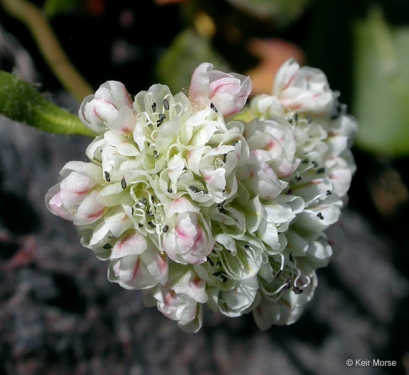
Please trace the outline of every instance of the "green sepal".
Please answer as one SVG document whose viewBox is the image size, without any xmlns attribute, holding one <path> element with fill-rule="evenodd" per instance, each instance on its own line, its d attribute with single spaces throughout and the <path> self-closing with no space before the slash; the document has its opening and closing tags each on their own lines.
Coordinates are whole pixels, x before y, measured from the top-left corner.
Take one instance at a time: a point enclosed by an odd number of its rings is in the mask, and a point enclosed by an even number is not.
<svg viewBox="0 0 409 375">
<path fill-rule="evenodd" d="M 78 117 L 55 105 L 42 96 L 31 84 L 12 74 L 0 70 L 0 114 L 10 119 L 36 128 L 46 132 L 73 135 L 80 135 L 94 137 L 96 134 L 82 124 Z"/>
</svg>

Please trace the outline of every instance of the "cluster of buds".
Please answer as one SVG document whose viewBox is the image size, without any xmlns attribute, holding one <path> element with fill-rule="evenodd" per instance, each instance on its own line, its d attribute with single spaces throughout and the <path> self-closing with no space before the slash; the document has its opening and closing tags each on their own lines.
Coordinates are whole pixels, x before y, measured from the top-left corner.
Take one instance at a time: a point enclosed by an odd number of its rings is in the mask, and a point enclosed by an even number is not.
<svg viewBox="0 0 409 375">
<path fill-rule="evenodd" d="M 357 127 L 356 123 L 330 89 L 325 75 L 318 70 L 300 66 L 290 59 L 278 72 L 271 95 L 260 95 L 248 100 L 251 90 L 250 79 L 239 74 L 216 71 L 210 63 L 200 64 L 192 75 L 188 96 L 181 92 L 173 95 L 166 85 L 157 84 L 131 98 L 123 84 L 115 81 L 105 82 L 92 96 L 85 98 L 78 112 L 82 122 L 98 134 L 85 151 L 90 162 L 73 161 L 66 164 L 61 171 L 63 180 L 47 192 L 46 203 L 51 212 L 72 222 L 77 226 L 82 245 L 93 250 L 98 258 L 109 261 L 108 279 L 128 289 L 143 290 L 144 304 L 156 307 L 167 317 L 176 321 L 183 330 L 194 333 L 201 328 L 203 306 L 233 318 L 251 312 L 260 329 L 267 329 L 273 324 L 291 324 L 299 317 L 305 304 L 311 299 L 317 284 L 316 270 L 327 265 L 336 245 L 329 240 L 327 229 L 338 221 L 355 167 L 350 149 Z"/>
</svg>

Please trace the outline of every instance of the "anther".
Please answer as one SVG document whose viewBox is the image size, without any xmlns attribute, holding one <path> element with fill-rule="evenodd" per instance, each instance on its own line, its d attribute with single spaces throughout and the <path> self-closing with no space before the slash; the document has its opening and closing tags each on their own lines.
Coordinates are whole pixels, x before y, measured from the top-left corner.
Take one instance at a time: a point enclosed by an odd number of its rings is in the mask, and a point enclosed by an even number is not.
<svg viewBox="0 0 409 375">
<path fill-rule="evenodd" d="M 290 252 L 289 256 L 289 260 L 292 262 L 294 262 L 295 258 L 294 257 L 294 253 L 292 252 Z"/>
<path fill-rule="evenodd" d="M 314 168 L 317 168 L 318 167 L 318 163 L 315 161 L 310 162 L 313 164 Z"/>
<path fill-rule="evenodd" d="M 157 150 L 154 150 L 153 153 L 154 158 L 158 158 L 159 156 L 159 154 Z"/>
<path fill-rule="evenodd" d="M 321 168 L 316 171 L 318 172 L 316 173 L 321 174 L 325 172 L 325 168 Z"/>
<path fill-rule="evenodd" d="M 324 217 L 320 211 L 317 215 L 317 217 L 321 219 L 322 221 L 324 218 Z"/>
<path fill-rule="evenodd" d="M 108 243 L 104 245 L 103 248 L 109 250 L 107 249 L 111 249 L 113 247 Z"/>
<path fill-rule="evenodd" d="M 222 202 L 217 204 L 218 209 L 219 208 L 223 206 L 225 204 L 226 200 L 225 200 Z"/>
<path fill-rule="evenodd" d="M 167 233 L 169 229 L 169 226 L 167 225 L 165 225 L 162 230 L 164 232 L 162 233 Z"/>
<path fill-rule="evenodd" d="M 191 185 L 193 186 L 189 186 L 189 189 L 193 191 L 194 193 L 198 193 L 199 191 L 199 189 L 195 186 Z"/>
<path fill-rule="evenodd" d="M 163 122 L 166 118 L 166 115 L 162 113 L 161 114 L 160 112 L 159 117 L 157 121 L 157 127 L 161 126 Z"/>
<path fill-rule="evenodd" d="M 226 209 L 225 211 L 224 207 L 220 207 L 219 210 L 220 213 L 225 214 L 226 214 Z"/>
<path fill-rule="evenodd" d="M 110 175 L 108 171 L 104 171 L 104 175 L 107 182 L 110 182 L 111 180 Z"/>
<path fill-rule="evenodd" d="M 211 109 L 217 113 L 218 113 L 218 111 L 214 104 L 212 103 L 211 102 L 210 107 Z"/>
<path fill-rule="evenodd" d="M 165 98 L 163 101 L 163 105 L 165 109 L 165 110 L 169 110 L 169 103 L 167 99 Z"/>
<path fill-rule="evenodd" d="M 127 182 L 126 184 L 125 178 L 122 178 L 121 181 L 121 185 L 122 189 L 125 189 L 127 186 Z"/>
<path fill-rule="evenodd" d="M 167 190 L 168 193 L 172 193 L 173 192 L 172 188 L 169 187 Z"/>
<path fill-rule="evenodd" d="M 326 193 L 327 197 L 329 195 L 332 195 L 332 192 L 329 190 L 327 190 Z"/>
<path fill-rule="evenodd" d="M 285 283 L 285 287 L 283 288 L 290 289 L 292 284 L 292 281 L 289 277 L 288 279 L 286 279 Z"/>
<path fill-rule="evenodd" d="M 156 103 L 153 103 L 152 106 L 152 111 L 155 112 L 156 110 Z"/>
<path fill-rule="evenodd" d="M 154 223 L 151 221 L 149 221 L 148 224 L 151 228 L 155 228 L 156 227 Z"/>
<path fill-rule="evenodd" d="M 292 290 L 295 294 L 299 294 L 303 293 L 303 289 L 302 289 L 298 287 L 294 286 L 292 289 Z"/>
</svg>

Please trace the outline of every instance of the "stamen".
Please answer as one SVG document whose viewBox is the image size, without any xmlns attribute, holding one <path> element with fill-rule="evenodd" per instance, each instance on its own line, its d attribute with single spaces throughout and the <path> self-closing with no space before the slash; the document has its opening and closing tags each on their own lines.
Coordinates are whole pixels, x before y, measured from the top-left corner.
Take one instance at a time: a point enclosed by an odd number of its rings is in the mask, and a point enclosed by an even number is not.
<svg viewBox="0 0 409 375">
<path fill-rule="evenodd" d="M 165 98 L 163 101 L 163 105 L 165 109 L 165 110 L 169 110 L 169 103 L 167 99 Z"/>
<path fill-rule="evenodd" d="M 317 217 L 321 219 L 322 221 L 324 218 L 324 217 L 320 211 L 317 215 Z"/>
<path fill-rule="evenodd" d="M 169 226 L 167 225 L 165 225 L 162 230 L 164 232 L 162 233 L 167 233 L 169 229 Z"/>
<path fill-rule="evenodd" d="M 152 111 L 155 112 L 156 110 L 156 103 L 153 103 L 152 106 Z"/>
<path fill-rule="evenodd" d="M 212 103 L 211 102 L 210 107 L 211 109 L 217 113 L 218 113 L 218 111 L 214 104 Z"/>
<path fill-rule="evenodd" d="M 329 195 L 332 195 L 332 192 L 329 190 L 327 190 L 326 193 L 327 197 Z"/>
</svg>

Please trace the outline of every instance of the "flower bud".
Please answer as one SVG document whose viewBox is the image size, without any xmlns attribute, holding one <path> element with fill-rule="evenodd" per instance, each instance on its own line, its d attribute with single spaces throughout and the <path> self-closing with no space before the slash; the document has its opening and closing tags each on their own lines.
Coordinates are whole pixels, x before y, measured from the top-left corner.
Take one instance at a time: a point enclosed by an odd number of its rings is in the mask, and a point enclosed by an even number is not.
<svg viewBox="0 0 409 375">
<path fill-rule="evenodd" d="M 193 264 L 197 264 L 205 262 L 207 256 L 213 248 L 213 241 L 210 230 L 205 226 L 198 208 L 184 198 L 178 198 L 171 203 L 167 212 L 167 224 L 169 228 L 163 239 L 163 247 L 168 256 L 176 262 L 184 264 L 188 263 Z"/>
<path fill-rule="evenodd" d="M 324 116 L 329 114 L 333 108 L 335 95 L 330 89 L 325 74 L 320 70 L 308 67 L 304 67 L 300 68 L 299 64 L 295 60 L 290 59 L 278 70 L 275 80 L 272 94 L 278 97 L 283 107 L 292 111 L 299 113 L 309 113 L 320 116 Z"/>
<path fill-rule="evenodd" d="M 85 98 L 79 110 L 79 117 L 84 124 L 92 130 L 98 133 L 103 133 L 106 129 L 106 124 L 114 121 L 117 117 L 121 107 L 127 107 L 132 108 L 132 101 L 128 92 L 122 83 L 115 81 L 108 81 L 100 86 L 96 93 Z"/>
<path fill-rule="evenodd" d="M 191 81 L 189 92 L 189 98 L 198 111 L 203 109 L 212 103 L 221 114 L 225 117 L 232 115 L 240 111 L 246 103 L 247 99 L 251 92 L 251 82 L 249 78 L 239 74 L 233 73 L 226 73 L 219 71 L 213 69 L 213 65 L 209 63 L 202 63 L 194 72 Z"/>
</svg>

